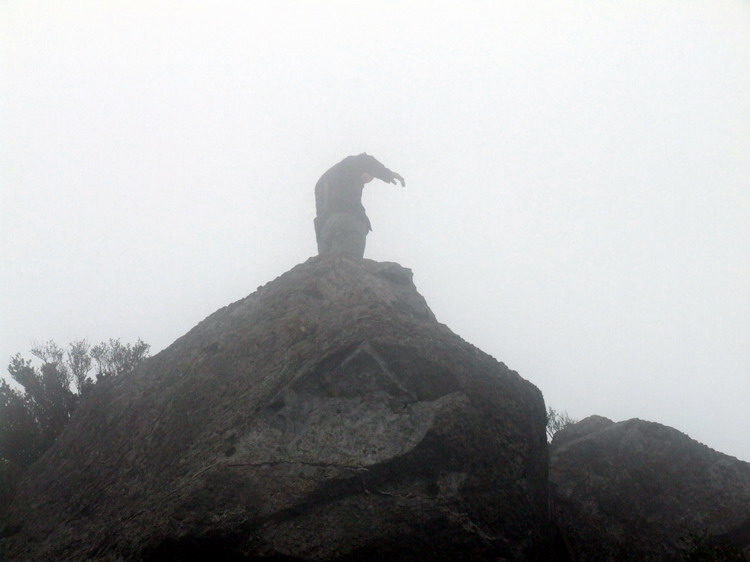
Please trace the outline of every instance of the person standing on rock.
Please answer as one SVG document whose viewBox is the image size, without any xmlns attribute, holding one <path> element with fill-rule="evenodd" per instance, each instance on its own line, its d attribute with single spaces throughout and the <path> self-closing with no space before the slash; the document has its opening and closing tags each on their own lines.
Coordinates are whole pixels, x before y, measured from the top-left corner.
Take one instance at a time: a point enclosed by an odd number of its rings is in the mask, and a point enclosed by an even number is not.
<svg viewBox="0 0 750 562">
<path fill-rule="evenodd" d="M 344 256 L 362 259 L 364 253 L 367 235 L 372 229 L 361 200 L 364 186 L 375 178 L 395 185 L 399 181 L 404 188 L 405 182 L 401 175 L 387 168 L 372 156 L 364 153 L 354 156 L 349 156 L 325 172 L 318 181 L 315 187 L 316 215 L 314 222 L 319 256 Z"/>
</svg>

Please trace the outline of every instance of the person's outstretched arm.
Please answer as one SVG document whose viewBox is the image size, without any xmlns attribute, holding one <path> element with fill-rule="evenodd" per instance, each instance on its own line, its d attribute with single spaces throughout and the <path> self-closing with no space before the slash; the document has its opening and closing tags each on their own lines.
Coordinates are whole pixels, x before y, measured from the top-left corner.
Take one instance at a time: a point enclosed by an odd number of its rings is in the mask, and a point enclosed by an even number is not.
<svg viewBox="0 0 750 562">
<path fill-rule="evenodd" d="M 405 181 L 401 175 L 392 171 L 372 156 L 365 153 L 356 156 L 358 166 L 361 173 L 366 173 L 385 182 L 396 184 L 400 182 L 403 188 L 405 185 Z"/>
</svg>

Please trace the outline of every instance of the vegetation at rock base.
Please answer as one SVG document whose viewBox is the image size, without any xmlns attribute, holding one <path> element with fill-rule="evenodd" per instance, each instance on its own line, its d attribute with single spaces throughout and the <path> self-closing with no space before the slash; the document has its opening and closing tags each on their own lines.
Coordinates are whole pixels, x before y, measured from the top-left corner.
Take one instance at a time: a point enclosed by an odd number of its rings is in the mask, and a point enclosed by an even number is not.
<svg viewBox="0 0 750 562">
<path fill-rule="evenodd" d="M 6 381 L 0 378 L 0 503 L 4 502 L 21 473 L 50 447 L 65 427 L 83 397 L 101 380 L 131 372 L 148 356 L 150 345 L 138 339 L 135 344 L 124 344 L 115 338 L 92 347 L 85 339 L 70 343 L 67 351 L 51 341 L 33 347 L 30 354 L 42 363 L 38 368 L 29 360 L 17 354 L 11 358 L 8 368 L 9 375 L 21 386 L 21 391 L 14 388 Z"/>
<path fill-rule="evenodd" d="M 692 533 L 685 539 L 686 545 L 682 550 L 685 562 L 750 562 L 750 557 L 738 547 L 719 541 L 705 530 L 701 533 L 697 534 Z"/>
<path fill-rule="evenodd" d="M 570 425 L 577 423 L 578 420 L 571 418 L 566 411 L 558 411 L 548 406 L 547 413 L 547 420 L 546 429 L 548 438 L 551 440 L 556 432 Z"/>
</svg>

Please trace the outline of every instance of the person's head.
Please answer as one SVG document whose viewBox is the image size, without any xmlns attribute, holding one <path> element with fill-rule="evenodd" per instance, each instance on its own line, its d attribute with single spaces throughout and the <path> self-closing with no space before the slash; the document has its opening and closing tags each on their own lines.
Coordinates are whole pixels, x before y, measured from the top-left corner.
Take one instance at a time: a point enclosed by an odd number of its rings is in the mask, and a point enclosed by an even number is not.
<svg viewBox="0 0 750 562">
<path fill-rule="evenodd" d="M 361 173 L 361 178 L 364 184 L 371 182 L 374 178 L 375 177 L 366 172 Z"/>
</svg>

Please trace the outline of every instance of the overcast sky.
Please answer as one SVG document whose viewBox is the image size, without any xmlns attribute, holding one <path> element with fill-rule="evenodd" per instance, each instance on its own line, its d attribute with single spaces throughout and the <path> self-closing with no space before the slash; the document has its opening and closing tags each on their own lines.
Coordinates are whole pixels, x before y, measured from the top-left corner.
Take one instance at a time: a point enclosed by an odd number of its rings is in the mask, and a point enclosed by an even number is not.
<svg viewBox="0 0 750 562">
<path fill-rule="evenodd" d="M 539 387 L 547 403 L 579 419 L 595 413 L 618 421 L 635 417 L 667 424 L 718 450 L 750 462 L 750 3 L 745 1 L 511 2 L 204 2 L 3 0 L 0 4 L 0 154 L 2 279 L 1 360 L 43 341 L 145 339 L 157 353 L 217 309 L 245 296 L 315 254 L 313 186 L 321 173 L 345 156 L 366 151 L 406 178 L 406 189 L 376 181 L 366 187 L 365 204 L 373 224 L 365 257 L 411 267 L 416 284 L 441 322 Z"/>
</svg>

